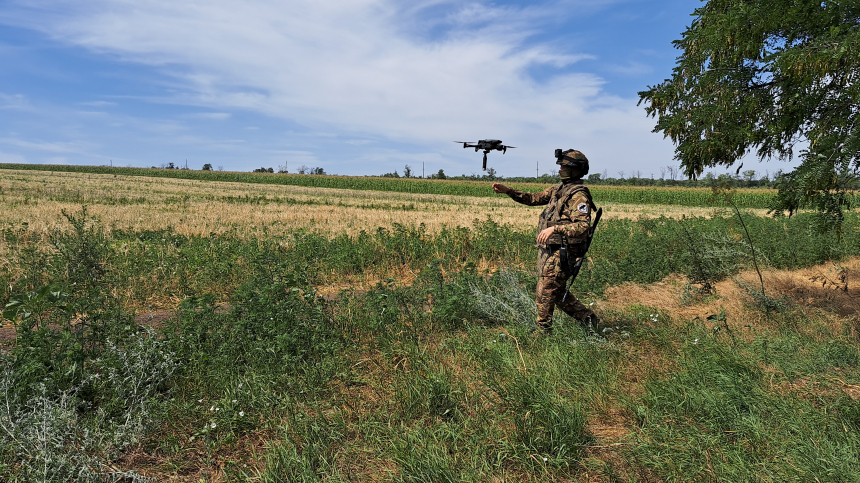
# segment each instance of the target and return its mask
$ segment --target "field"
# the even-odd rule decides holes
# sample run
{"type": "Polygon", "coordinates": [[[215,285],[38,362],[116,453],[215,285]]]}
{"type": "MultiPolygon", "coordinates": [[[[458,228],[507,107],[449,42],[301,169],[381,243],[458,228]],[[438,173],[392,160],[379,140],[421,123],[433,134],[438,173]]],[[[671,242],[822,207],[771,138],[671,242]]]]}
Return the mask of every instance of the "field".
{"type": "MultiPolygon", "coordinates": [[[[736,207],[708,206],[705,191],[651,190],[646,196],[671,204],[644,203],[641,189],[602,187],[593,193],[606,212],[587,265],[573,287],[578,296],[602,315],[607,330],[596,333],[558,312],[551,337],[535,334],[535,225],[540,209],[521,206],[490,191],[490,183],[296,176],[260,175],[184,172],[194,176],[145,176],[149,170],[92,172],[0,169],[0,280],[5,312],[0,338],[0,481],[330,481],[595,481],[859,481],[860,477],[860,233],[857,212],[848,212],[842,236],[817,232],[807,212],[788,219],[767,217],[763,191],[735,194],[736,207]]],[[[536,191],[545,186],[515,186],[536,191]]]]}

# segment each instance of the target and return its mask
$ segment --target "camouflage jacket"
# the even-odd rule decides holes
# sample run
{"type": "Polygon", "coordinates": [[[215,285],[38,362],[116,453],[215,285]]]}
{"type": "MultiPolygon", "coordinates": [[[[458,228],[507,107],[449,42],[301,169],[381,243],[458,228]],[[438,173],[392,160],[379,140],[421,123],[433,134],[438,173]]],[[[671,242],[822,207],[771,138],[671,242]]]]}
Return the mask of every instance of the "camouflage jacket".
{"type": "Polygon", "coordinates": [[[550,187],[539,193],[529,193],[516,190],[512,190],[507,194],[515,201],[530,206],[547,205],[540,217],[538,225],[538,233],[548,227],[554,227],[554,233],[547,241],[546,245],[561,244],[563,235],[567,237],[569,243],[583,242],[591,223],[591,215],[595,207],[589,189],[581,184],[581,179],[550,187]]]}

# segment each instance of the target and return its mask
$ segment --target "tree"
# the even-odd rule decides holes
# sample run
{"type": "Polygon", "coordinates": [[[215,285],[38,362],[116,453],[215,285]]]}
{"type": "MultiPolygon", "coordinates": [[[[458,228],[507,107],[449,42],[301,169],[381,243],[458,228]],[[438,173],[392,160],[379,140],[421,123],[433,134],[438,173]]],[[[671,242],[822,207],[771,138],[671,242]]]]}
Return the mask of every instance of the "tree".
{"type": "Polygon", "coordinates": [[[202,170],[209,171],[210,171],[213,169],[211,164],[209,163],[207,163],[203,165],[202,170]]]}
{"type": "Polygon", "coordinates": [[[671,165],[666,167],[669,173],[671,181],[675,181],[676,180],[677,174],[678,169],[674,166],[671,166],[671,165]]]}
{"type": "Polygon", "coordinates": [[[412,176],[412,171],[410,166],[409,165],[405,165],[404,172],[404,178],[411,178],[412,176]]]}
{"type": "Polygon", "coordinates": [[[688,178],[695,179],[707,168],[720,165],[731,166],[746,154],[754,152],[759,159],[791,160],[799,146],[800,166],[782,178],[778,198],[771,211],[777,215],[788,210],[789,216],[802,206],[812,206],[820,213],[821,228],[840,227],[844,208],[851,208],[847,190],[856,182],[860,163],[860,126],[857,122],[860,97],[860,3],[831,0],[710,0],[694,12],[695,19],[674,45],[682,51],[670,79],[639,93],[648,115],[658,118],[654,132],[662,132],[676,144],[675,155],[688,178]]]}
{"type": "Polygon", "coordinates": [[[441,179],[443,180],[447,178],[442,168],[435,174],[431,175],[431,179],[441,179]]]}

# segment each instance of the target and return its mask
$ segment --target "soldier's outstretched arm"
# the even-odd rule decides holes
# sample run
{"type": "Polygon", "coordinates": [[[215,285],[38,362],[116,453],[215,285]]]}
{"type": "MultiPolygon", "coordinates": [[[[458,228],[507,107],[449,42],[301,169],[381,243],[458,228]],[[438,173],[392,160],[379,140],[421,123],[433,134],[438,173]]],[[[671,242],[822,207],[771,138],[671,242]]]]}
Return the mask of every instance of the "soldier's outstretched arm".
{"type": "Polygon", "coordinates": [[[516,202],[530,206],[534,206],[547,205],[552,196],[552,193],[555,187],[550,187],[539,193],[534,193],[519,191],[520,190],[508,189],[506,194],[516,202]]]}
{"type": "Polygon", "coordinates": [[[497,193],[507,194],[511,189],[501,183],[494,183],[492,186],[493,190],[497,193]]]}

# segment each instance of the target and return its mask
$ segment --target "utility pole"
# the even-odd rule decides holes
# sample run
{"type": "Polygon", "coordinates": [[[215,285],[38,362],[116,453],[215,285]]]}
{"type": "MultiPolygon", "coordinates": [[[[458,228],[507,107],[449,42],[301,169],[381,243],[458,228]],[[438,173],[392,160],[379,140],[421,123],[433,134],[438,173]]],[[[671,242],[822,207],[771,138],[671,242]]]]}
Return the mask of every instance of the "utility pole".
{"type": "Polygon", "coordinates": [[[422,162],[422,180],[425,176],[424,169],[424,162],[422,162]]]}
{"type": "Polygon", "coordinates": [[[539,163],[540,162],[536,161],[536,179],[539,178],[539,163]]]}

